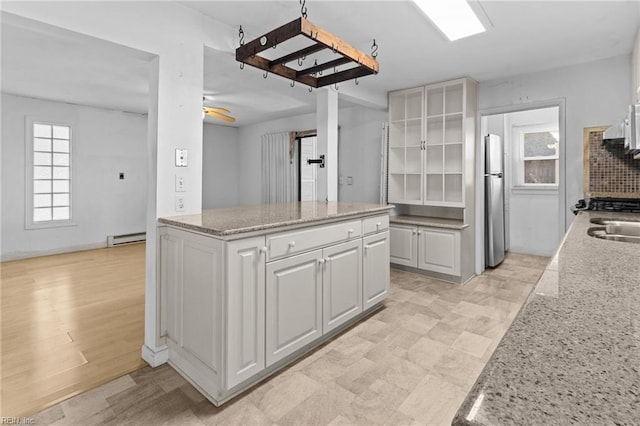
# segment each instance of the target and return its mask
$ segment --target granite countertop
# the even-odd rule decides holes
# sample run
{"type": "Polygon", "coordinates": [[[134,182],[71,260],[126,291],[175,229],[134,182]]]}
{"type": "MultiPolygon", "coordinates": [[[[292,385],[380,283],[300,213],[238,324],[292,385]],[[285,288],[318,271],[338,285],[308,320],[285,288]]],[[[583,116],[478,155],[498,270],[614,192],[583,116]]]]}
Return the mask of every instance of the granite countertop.
{"type": "Polygon", "coordinates": [[[412,225],[427,226],[452,229],[463,229],[469,226],[461,220],[455,219],[449,219],[430,217],[403,215],[398,215],[396,216],[390,216],[390,221],[391,223],[412,225]]]}
{"type": "Polygon", "coordinates": [[[212,209],[203,210],[201,214],[159,218],[160,223],[184,228],[219,236],[228,236],[245,233],[317,222],[328,222],[350,217],[386,213],[395,206],[378,204],[335,202],[307,201],[277,204],[270,204],[212,209]]]}
{"type": "Polygon", "coordinates": [[[559,249],[524,306],[505,335],[453,420],[454,425],[577,424],[637,424],[640,420],[640,244],[602,240],[587,235],[591,218],[602,217],[640,220],[640,215],[584,211],[577,216],[559,249]]]}

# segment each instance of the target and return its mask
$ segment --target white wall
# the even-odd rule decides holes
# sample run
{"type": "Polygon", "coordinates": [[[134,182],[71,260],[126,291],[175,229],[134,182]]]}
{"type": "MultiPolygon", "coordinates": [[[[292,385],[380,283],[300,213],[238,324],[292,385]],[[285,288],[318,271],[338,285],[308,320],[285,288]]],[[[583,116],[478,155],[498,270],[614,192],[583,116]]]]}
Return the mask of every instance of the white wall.
{"type": "Polygon", "coordinates": [[[142,232],[146,229],[147,167],[147,118],[142,115],[2,94],[2,241],[1,254],[3,260],[85,248],[105,246],[107,235],[142,232]],[[73,129],[73,213],[76,226],[42,229],[25,229],[25,196],[27,184],[25,174],[25,116],[32,116],[39,119],[73,123],[73,129]],[[125,180],[119,180],[119,172],[125,172],[125,180]]]}
{"type": "Polygon", "coordinates": [[[234,206],[238,205],[238,171],[239,167],[238,148],[238,128],[205,123],[203,131],[203,153],[202,204],[203,209],[234,206]]]}
{"type": "Polygon", "coordinates": [[[629,55],[616,57],[589,63],[480,83],[479,88],[479,111],[510,106],[521,106],[529,102],[537,102],[562,98],[566,99],[566,150],[565,154],[566,168],[566,196],[563,208],[565,213],[567,228],[574,217],[568,208],[583,196],[582,185],[582,132],[584,127],[613,124],[621,121],[624,117],[631,99],[629,84],[631,80],[631,59],[629,55]]]}
{"type": "MultiPolygon", "coordinates": [[[[338,157],[339,175],[344,176],[344,185],[339,185],[338,200],[343,201],[378,202],[380,181],[379,170],[379,159],[381,135],[381,124],[387,120],[387,112],[359,106],[340,109],[338,115],[339,130],[338,157]],[[353,185],[347,185],[347,176],[353,176],[353,185]]],[[[285,131],[298,131],[316,129],[316,113],[312,113],[240,127],[238,133],[238,173],[238,188],[239,194],[238,203],[242,205],[257,204],[261,202],[261,156],[260,139],[263,134],[285,131]]]]}
{"type": "Polygon", "coordinates": [[[340,110],[339,115],[340,130],[339,151],[339,176],[343,176],[343,184],[339,185],[339,200],[343,201],[379,203],[380,179],[380,157],[382,133],[382,124],[388,120],[387,112],[361,107],[353,107],[340,110]],[[347,181],[348,176],[353,177],[353,184],[348,186],[347,181]]]}

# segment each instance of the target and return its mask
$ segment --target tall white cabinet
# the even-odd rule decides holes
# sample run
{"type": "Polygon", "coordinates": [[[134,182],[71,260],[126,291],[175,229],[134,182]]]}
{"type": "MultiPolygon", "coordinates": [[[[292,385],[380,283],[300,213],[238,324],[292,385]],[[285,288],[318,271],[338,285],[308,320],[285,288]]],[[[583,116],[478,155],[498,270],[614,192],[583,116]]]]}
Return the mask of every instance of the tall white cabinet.
{"type": "Polygon", "coordinates": [[[469,163],[465,161],[468,146],[473,146],[476,106],[476,83],[467,77],[446,82],[389,93],[389,155],[388,198],[391,203],[454,207],[465,207],[466,174],[474,172],[468,169],[469,163]]]}

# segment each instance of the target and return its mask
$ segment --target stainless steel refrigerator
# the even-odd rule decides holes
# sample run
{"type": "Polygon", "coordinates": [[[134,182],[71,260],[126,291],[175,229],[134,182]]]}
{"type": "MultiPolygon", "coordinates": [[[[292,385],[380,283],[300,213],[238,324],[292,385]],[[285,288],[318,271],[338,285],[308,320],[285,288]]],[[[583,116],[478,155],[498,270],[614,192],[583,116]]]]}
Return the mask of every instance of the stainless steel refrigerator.
{"type": "Polygon", "coordinates": [[[494,267],[498,265],[503,261],[505,253],[504,187],[503,162],[503,144],[500,136],[490,134],[485,137],[485,172],[484,176],[485,192],[485,258],[486,266],[490,267],[494,267]]]}

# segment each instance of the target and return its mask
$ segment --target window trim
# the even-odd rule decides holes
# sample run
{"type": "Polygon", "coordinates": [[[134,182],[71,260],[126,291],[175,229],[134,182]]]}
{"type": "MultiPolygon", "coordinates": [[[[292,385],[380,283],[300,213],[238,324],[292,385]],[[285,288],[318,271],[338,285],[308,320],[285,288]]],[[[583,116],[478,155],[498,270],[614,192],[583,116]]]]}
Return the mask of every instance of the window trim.
{"type": "Polygon", "coordinates": [[[515,127],[517,132],[518,152],[515,164],[516,170],[516,182],[514,182],[513,188],[519,190],[516,192],[526,191],[527,189],[534,190],[544,190],[550,192],[559,191],[560,169],[560,145],[561,141],[558,141],[558,146],[556,150],[556,155],[543,157],[539,156],[531,157],[525,157],[524,152],[524,133],[551,132],[557,132],[560,136],[560,128],[552,123],[543,123],[545,124],[525,125],[515,127]],[[545,160],[556,160],[556,170],[557,182],[552,184],[548,183],[524,183],[524,163],[527,159],[528,161],[545,160]]]}
{"type": "Polygon", "coordinates": [[[76,180],[74,174],[77,152],[76,148],[77,130],[75,123],[68,120],[53,120],[49,118],[41,119],[35,116],[25,116],[25,155],[24,159],[25,169],[25,185],[24,189],[25,201],[25,229],[42,229],[77,226],[74,196],[76,192],[76,180]],[[34,140],[33,129],[34,123],[62,126],[68,126],[70,129],[70,139],[69,143],[70,159],[69,169],[70,183],[70,219],[45,221],[37,222],[33,220],[34,177],[33,175],[34,161],[33,157],[34,149],[34,140]]]}

